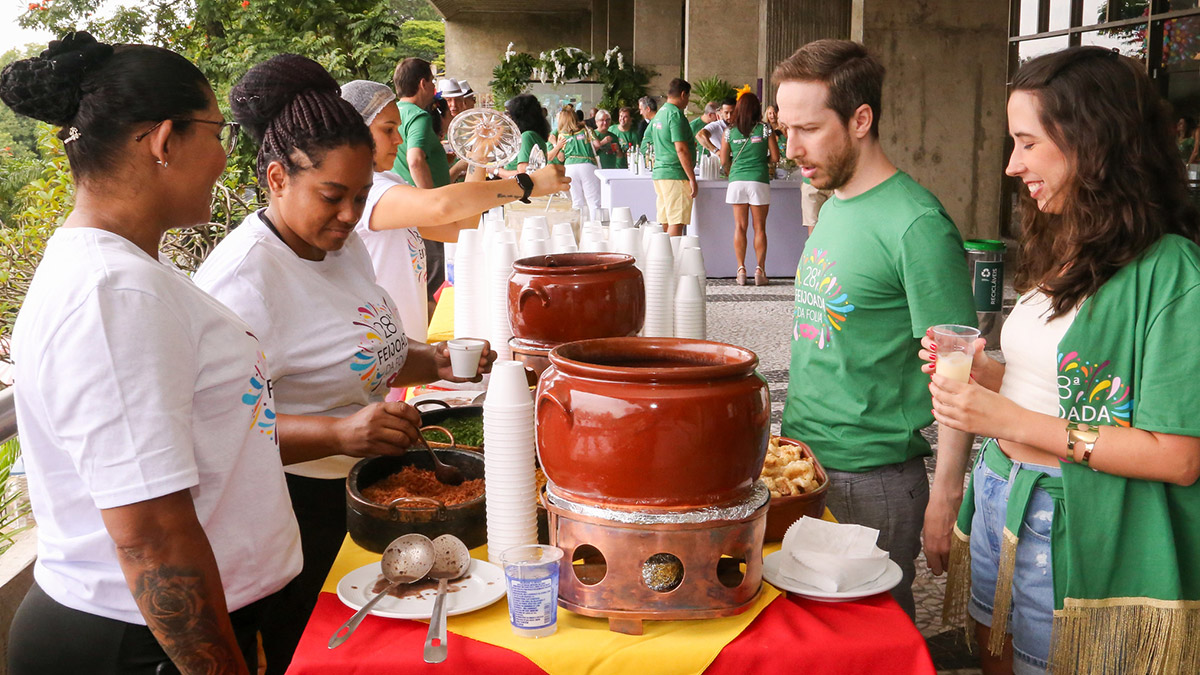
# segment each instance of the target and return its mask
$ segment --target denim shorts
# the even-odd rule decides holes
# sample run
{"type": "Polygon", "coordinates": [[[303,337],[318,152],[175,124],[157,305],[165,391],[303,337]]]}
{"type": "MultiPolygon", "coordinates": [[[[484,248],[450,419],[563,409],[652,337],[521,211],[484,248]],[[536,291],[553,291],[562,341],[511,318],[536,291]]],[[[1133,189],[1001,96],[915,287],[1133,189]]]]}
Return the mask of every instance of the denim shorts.
{"type": "MultiPolygon", "coordinates": [[[[1042,488],[1034,488],[1020,532],[1012,590],[1013,598],[1008,630],[1012,635],[1015,675],[1047,672],[1054,604],[1050,538],[1053,513],[1053,500],[1042,488]]],[[[991,626],[1003,531],[1009,493],[1010,477],[1023,467],[1055,476],[1061,476],[1061,468],[1027,464],[1014,461],[1011,476],[1000,476],[985,464],[981,454],[973,472],[975,507],[970,540],[972,586],[968,612],[975,621],[984,626],[991,626]]]]}

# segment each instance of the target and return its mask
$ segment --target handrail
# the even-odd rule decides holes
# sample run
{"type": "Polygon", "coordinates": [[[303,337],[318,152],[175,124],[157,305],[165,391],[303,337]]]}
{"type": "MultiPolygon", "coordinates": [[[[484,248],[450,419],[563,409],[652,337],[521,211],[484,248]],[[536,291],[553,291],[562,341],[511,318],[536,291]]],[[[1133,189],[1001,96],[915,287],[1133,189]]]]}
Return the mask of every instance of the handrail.
{"type": "Polygon", "coordinates": [[[0,392],[0,443],[6,442],[17,436],[17,420],[15,406],[14,387],[8,387],[0,392]]]}

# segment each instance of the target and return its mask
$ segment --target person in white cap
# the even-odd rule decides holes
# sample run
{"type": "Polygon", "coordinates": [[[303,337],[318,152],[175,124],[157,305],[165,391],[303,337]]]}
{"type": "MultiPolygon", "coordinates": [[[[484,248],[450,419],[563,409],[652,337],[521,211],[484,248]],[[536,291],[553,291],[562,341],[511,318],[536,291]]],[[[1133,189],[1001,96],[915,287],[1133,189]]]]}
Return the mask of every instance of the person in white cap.
{"type": "Polygon", "coordinates": [[[451,121],[459,112],[475,107],[475,95],[465,80],[460,81],[454,78],[444,78],[438,81],[438,93],[448,103],[451,121]]]}

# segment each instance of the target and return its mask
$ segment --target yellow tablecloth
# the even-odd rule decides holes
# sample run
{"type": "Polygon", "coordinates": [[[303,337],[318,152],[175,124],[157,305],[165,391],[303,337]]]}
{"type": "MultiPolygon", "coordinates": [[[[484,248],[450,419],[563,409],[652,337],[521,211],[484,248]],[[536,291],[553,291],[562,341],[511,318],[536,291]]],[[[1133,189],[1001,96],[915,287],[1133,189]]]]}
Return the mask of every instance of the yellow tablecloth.
{"type": "MultiPolygon", "coordinates": [[[[664,652],[660,642],[669,640],[673,663],[669,666],[672,672],[701,672],[708,667],[726,645],[740,634],[781,593],[765,582],[757,601],[748,611],[736,616],[719,619],[684,621],[647,621],[644,625],[645,635],[633,636],[609,631],[607,620],[583,616],[561,608],[558,612],[558,630],[553,639],[532,640],[515,636],[511,630],[506,602],[500,601],[482,610],[449,618],[447,628],[451,632],[518,652],[552,675],[578,675],[580,671],[580,654],[593,654],[597,661],[591,665],[596,671],[631,673],[646,672],[664,652]]],[[[322,590],[336,595],[337,581],[350,572],[367,564],[379,562],[381,555],[361,548],[347,536],[322,590]]],[[[472,557],[487,560],[486,546],[471,550],[472,557]]],[[[765,554],[779,549],[778,543],[766,547],[765,554]]]]}
{"type": "Polygon", "coordinates": [[[442,289],[441,294],[428,328],[427,341],[430,344],[452,339],[454,335],[454,287],[447,286],[442,289]]]}

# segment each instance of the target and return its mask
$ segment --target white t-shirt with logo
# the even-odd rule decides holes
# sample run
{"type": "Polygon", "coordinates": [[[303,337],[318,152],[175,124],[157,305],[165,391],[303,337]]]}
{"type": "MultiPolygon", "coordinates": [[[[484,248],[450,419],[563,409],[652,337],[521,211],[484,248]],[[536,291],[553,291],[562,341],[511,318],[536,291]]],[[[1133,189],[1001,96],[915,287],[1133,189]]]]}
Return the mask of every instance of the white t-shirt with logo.
{"type": "MultiPolygon", "coordinates": [[[[350,416],[370,403],[383,401],[388,391],[388,381],[403,367],[409,345],[391,297],[375,282],[370,258],[360,238],[353,232],[340,250],[329,252],[321,262],[302,259],[267,226],[258,213],[253,213],[215,248],[195,275],[195,282],[242,317],[260,339],[273,373],[275,401],[280,414],[350,416]]],[[[338,455],[284,467],[288,473],[315,478],[345,478],[357,458],[338,455]]]]}
{"type": "Polygon", "coordinates": [[[37,583],[55,600],[74,609],[130,623],[145,624],[121,571],[114,544],[101,519],[101,511],[189,490],[219,568],[229,611],[237,610],[282,588],[302,568],[299,532],[290,505],[276,441],[271,379],[258,341],[244,322],[168,263],[155,260],[122,236],[93,228],[63,228],[52,235],[15,324],[13,342],[17,420],[31,499],[38,527],[37,583]]]}
{"type": "Polygon", "coordinates": [[[411,340],[426,342],[428,333],[427,259],[424,241],[416,227],[376,231],[369,228],[370,218],[377,204],[387,190],[397,185],[408,185],[401,176],[392,171],[375,172],[362,216],[355,229],[370,255],[377,282],[395,302],[407,336],[411,340]]]}

